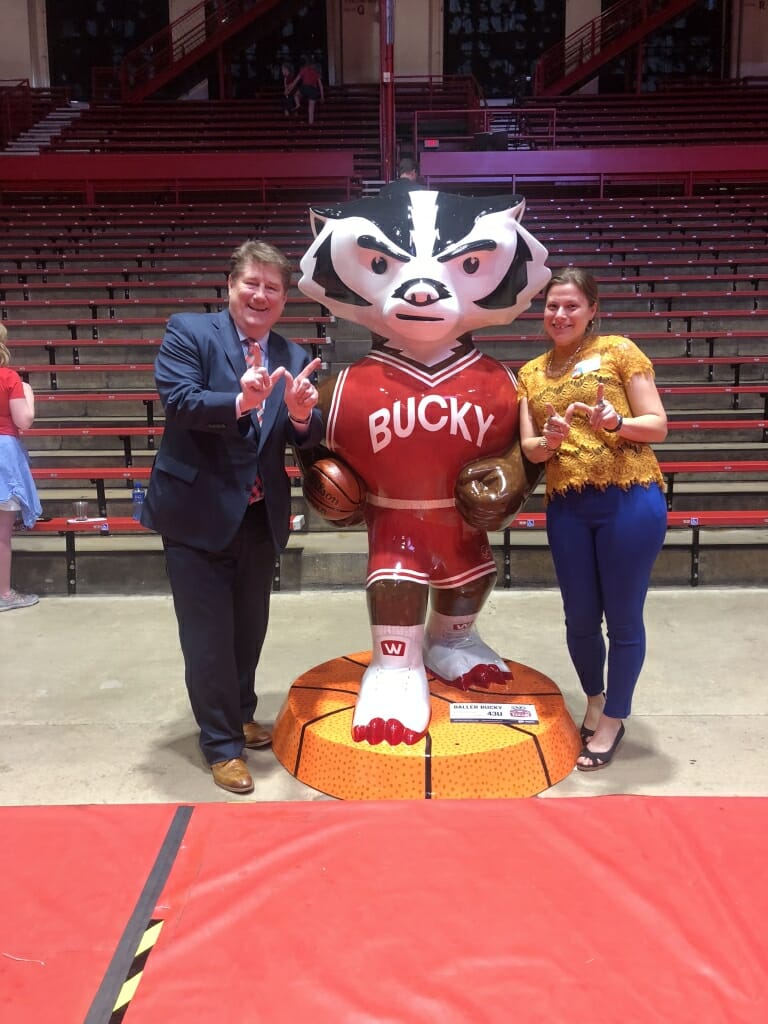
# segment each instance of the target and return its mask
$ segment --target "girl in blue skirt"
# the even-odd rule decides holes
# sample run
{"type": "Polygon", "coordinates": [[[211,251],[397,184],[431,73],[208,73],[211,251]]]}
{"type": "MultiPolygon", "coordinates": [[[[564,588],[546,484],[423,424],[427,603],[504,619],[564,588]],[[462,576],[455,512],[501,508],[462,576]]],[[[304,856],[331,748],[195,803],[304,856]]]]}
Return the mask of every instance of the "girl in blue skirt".
{"type": "Polygon", "coordinates": [[[38,595],[20,593],[11,588],[11,539],[14,526],[19,513],[25,527],[31,528],[42,511],[37,491],[30,471],[28,455],[20,439],[20,430],[28,429],[34,421],[35,409],[34,394],[29,384],[21,380],[18,373],[9,367],[10,354],[6,345],[7,331],[4,325],[0,325],[0,612],[33,605],[39,601],[38,595]]]}

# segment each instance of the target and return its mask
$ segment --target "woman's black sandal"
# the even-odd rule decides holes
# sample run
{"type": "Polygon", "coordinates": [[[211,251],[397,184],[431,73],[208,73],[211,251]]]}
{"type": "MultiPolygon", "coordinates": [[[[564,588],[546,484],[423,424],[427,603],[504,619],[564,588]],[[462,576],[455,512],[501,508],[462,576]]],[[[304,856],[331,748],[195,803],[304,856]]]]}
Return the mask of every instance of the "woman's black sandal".
{"type": "MultiPolygon", "coordinates": [[[[593,736],[595,731],[594,729],[590,729],[585,726],[585,718],[581,724],[579,732],[583,743],[586,744],[589,738],[593,736]]],[[[603,691],[601,695],[605,698],[605,691],[603,691]]]]}
{"type": "Polygon", "coordinates": [[[613,743],[609,750],[600,752],[593,752],[585,745],[578,757],[589,759],[591,763],[588,765],[577,763],[576,768],[580,771],[587,772],[596,771],[608,766],[611,762],[622,739],[625,733],[625,729],[622,723],[617,733],[613,743]]]}

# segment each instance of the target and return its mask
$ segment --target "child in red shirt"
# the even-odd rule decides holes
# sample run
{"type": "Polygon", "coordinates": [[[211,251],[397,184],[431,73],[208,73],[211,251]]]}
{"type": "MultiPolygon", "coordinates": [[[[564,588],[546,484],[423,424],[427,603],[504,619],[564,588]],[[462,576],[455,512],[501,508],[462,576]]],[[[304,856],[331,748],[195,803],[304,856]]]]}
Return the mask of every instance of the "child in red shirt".
{"type": "Polygon", "coordinates": [[[35,410],[34,395],[29,384],[22,381],[17,372],[9,368],[10,354],[6,345],[7,331],[4,325],[0,325],[0,612],[36,604],[39,599],[37,595],[19,593],[11,588],[11,540],[14,524],[19,513],[25,526],[31,528],[42,511],[36,488],[30,471],[28,455],[20,439],[19,431],[30,427],[34,420],[35,410]]]}
{"type": "Polygon", "coordinates": [[[315,65],[304,59],[296,77],[287,87],[287,91],[291,92],[298,86],[295,93],[296,109],[300,109],[302,97],[307,100],[308,108],[308,124],[313,125],[317,99],[324,100],[324,88],[322,79],[315,65]]]}

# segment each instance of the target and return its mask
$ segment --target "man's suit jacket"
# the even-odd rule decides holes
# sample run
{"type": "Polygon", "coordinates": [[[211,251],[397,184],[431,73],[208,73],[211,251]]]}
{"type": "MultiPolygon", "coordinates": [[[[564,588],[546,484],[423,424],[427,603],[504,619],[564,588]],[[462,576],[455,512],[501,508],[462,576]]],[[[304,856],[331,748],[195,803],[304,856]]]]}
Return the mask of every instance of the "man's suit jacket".
{"type": "MultiPolygon", "coordinates": [[[[214,553],[229,545],[242,521],[257,472],[262,478],[269,523],[276,551],[283,549],[289,536],[290,483],[285,470],[285,446],[314,447],[323,438],[320,412],[314,411],[307,436],[299,442],[283,399],[285,380],[279,380],[265,404],[261,426],[255,413],[236,419],[235,400],[240,391],[239,381],[246,368],[243,347],[228,310],[215,314],[179,314],[171,316],[155,364],[155,376],[166,419],[163,437],[155,460],[141,518],[142,524],[173,540],[214,553]]],[[[295,377],[311,360],[305,350],[272,331],[269,338],[269,371],[283,365],[295,377]]]]}

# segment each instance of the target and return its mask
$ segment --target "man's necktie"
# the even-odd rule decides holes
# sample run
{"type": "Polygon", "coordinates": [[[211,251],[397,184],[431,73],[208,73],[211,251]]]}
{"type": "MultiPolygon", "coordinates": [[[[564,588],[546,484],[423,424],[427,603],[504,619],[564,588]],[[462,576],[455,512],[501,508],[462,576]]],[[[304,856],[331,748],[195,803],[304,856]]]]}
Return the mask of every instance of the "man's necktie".
{"type": "MultiPolygon", "coordinates": [[[[248,353],[246,357],[246,362],[249,367],[258,367],[263,365],[261,348],[258,342],[251,339],[247,339],[248,345],[248,353]]],[[[259,473],[253,483],[249,499],[249,505],[264,499],[264,490],[262,478],[259,473]]],[[[263,422],[264,409],[263,403],[255,409],[259,425],[263,422]]]]}
{"type": "MultiPolygon", "coordinates": [[[[258,342],[251,339],[246,339],[248,344],[248,353],[246,357],[246,362],[248,367],[261,367],[263,364],[261,347],[258,342]]],[[[255,411],[260,425],[264,414],[263,403],[255,409],[255,411]]]]}

